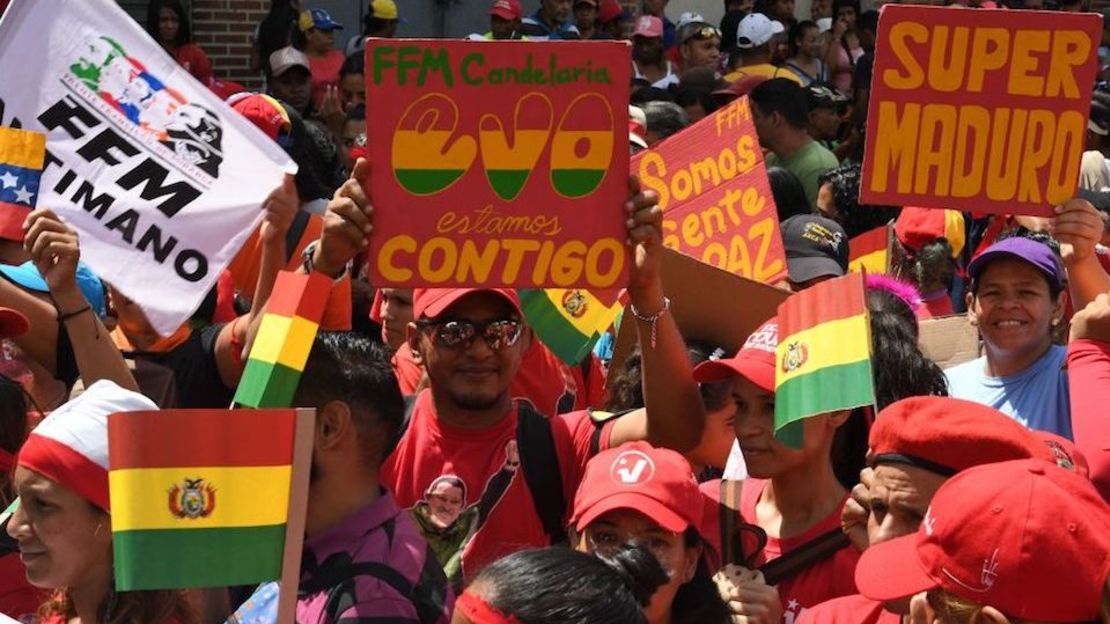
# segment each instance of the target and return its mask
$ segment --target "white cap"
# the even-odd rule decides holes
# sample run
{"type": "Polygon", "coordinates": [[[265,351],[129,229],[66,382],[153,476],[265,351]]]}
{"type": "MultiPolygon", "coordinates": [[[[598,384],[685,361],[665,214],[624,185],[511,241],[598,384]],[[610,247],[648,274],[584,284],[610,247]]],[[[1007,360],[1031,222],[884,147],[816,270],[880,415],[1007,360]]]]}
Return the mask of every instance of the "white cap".
{"type": "Polygon", "coordinates": [[[689,11],[691,12],[685,12],[681,14],[675,28],[680,29],[687,24],[696,23],[705,23],[706,21],[702,15],[696,12],[689,11]]]}
{"type": "Polygon", "coordinates": [[[770,41],[774,35],[784,32],[785,28],[780,22],[771,19],[761,13],[751,13],[742,19],[739,25],[737,35],[737,47],[743,49],[749,49],[761,46],[770,41]]]}
{"type": "Polygon", "coordinates": [[[272,53],[269,58],[270,67],[272,76],[279,76],[285,73],[289,69],[295,66],[300,66],[311,72],[308,57],[302,52],[291,46],[287,46],[272,53]]]}

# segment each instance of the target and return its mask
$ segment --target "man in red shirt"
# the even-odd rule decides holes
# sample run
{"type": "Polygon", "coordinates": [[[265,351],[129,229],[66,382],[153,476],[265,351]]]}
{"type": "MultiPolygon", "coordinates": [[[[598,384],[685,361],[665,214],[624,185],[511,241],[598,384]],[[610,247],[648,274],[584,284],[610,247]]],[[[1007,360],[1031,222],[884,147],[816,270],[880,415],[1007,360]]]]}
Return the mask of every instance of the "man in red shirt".
{"type": "MultiPolygon", "coordinates": [[[[631,310],[642,340],[646,408],[597,426],[587,412],[576,412],[548,419],[512,399],[510,387],[533,338],[524,325],[519,299],[512,289],[415,289],[413,321],[407,328],[409,345],[422,361],[430,381],[411,403],[408,425],[382,469],[382,481],[393,493],[400,506],[413,509],[415,519],[456,584],[474,576],[483,566],[513,551],[564,541],[569,509],[588,458],[599,450],[637,439],[684,452],[694,447],[700,439],[704,412],[684,344],[664,294],[660,268],[662,252],[662,214],[653,191],[641,192],[637,181],[631,181],[626,204],[633,261],[628,288],[631,310]],[[430,507],[433,482],[449,476],[464,494],[463,507],[446,528],[420,511],[430,507]]],[[[367,163],[360,159],[352,176],[328,205],[323,234],[308,264],[330,276],[341,273],[348,260],[367,249],[372,209],[358,180],[364,179],[367,163]]]]}

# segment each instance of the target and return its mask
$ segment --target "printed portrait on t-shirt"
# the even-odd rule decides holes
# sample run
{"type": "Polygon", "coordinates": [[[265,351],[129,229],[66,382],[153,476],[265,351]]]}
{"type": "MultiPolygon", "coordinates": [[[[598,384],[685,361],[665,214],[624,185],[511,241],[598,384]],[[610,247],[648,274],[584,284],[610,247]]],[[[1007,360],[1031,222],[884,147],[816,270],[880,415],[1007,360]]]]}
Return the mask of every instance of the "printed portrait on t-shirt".
{"type": "Polygon", "coordinates": [[[469,541],[485,522],[492,510],[501,499],[521,466],[516,440],[509,440],[505,448],[505,460],[500,470],[489,478],[478,500],[470,506],[466,505],[469,489],[464,480],[453,474],[447,474],[434,479],[425,491],[423,499],[415,504],[410,512],[436,557],[443,566],[449,578],[457,578],[461,571],[461,555],[469,541]]]}

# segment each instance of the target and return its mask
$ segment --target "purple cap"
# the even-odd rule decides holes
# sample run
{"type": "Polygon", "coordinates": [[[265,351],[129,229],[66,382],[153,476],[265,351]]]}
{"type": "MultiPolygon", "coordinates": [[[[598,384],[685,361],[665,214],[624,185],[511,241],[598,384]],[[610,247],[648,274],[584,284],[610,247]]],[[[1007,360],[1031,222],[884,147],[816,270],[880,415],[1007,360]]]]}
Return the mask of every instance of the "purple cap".
{"type": "Polygon", "coordinates": [[[989,263],[1003,256],[1013,257],[1031,264],[1045,275],[1054,288],[1063,289],[1066,282],[1066,275],[1061,262],[1052,249],[1043,243],[1025,237],[1015,236],[995,243],[974,258],[968,266],[968,273],[972,279],[977,279],[989,263]]]}

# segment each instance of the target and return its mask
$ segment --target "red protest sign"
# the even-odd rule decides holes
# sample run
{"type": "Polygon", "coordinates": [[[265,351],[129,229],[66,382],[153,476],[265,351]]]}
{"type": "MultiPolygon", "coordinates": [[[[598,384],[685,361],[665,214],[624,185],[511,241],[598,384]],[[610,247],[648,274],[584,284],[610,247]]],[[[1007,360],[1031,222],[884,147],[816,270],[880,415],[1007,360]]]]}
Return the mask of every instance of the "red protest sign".
{"type": "Polygon", "coordinates": [[[627,115],[630,56],[628,44],[588,42],[496,42],[371,39],[366,51],[368,142],[371,165],[370,186],[375,208],[369,268],[374,285],[402,287],[492,286],[609,289],[625,284],[628,265],[624,204],[627,193],[628,154],[627,115]]]}
{"type": "Polygon", "coordinates": [[[763,283],[773,283],[786,276],[786,264],[776,210],[748,103],[745,96],[658,145],[633,157],[632,168],[644,187],[655,190],[660,196],[659,205],[664,211],[664,244],[670,248],[737,275],[763,283]]]}
{"type": "Polygon", "coordinates": [[[989,10],[887,5],[881,14],[871,89],[860,204],[907,205],[998,213],[1052,215],[1052,206],[1076,194],[1103,20],[1096,14],[989,10]]]}

